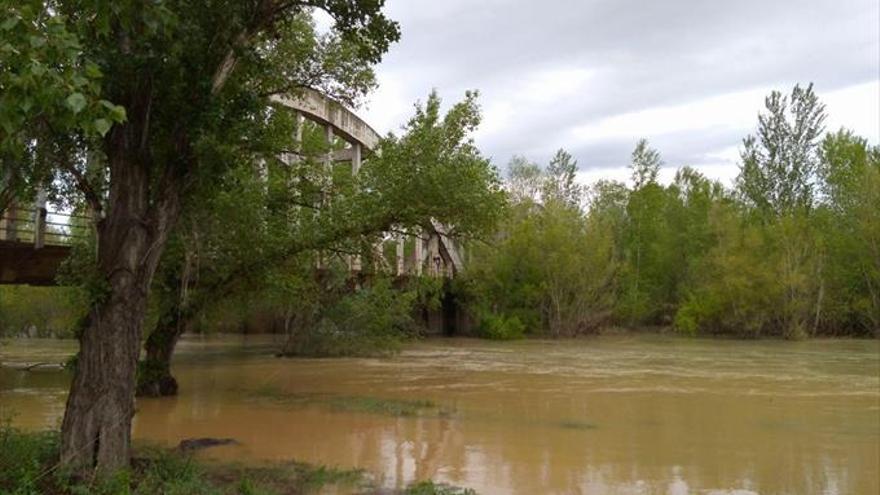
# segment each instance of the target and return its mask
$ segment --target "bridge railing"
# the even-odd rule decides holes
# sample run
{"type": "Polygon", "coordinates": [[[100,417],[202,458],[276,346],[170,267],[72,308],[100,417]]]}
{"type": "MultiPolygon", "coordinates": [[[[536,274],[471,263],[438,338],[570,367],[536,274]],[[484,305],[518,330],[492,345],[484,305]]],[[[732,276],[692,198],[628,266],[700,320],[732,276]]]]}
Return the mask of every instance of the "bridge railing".
{"type": "Polygon", "coordinates": [[[13,206],[9,208],[0,215],[0,241],[23,243],[32,243],[37,249],[47,245],[54,246],[67,246],[88,238],[91,234],[89,216],[57,212],[49,212],[44,208],[22,208],[13,206]]]}

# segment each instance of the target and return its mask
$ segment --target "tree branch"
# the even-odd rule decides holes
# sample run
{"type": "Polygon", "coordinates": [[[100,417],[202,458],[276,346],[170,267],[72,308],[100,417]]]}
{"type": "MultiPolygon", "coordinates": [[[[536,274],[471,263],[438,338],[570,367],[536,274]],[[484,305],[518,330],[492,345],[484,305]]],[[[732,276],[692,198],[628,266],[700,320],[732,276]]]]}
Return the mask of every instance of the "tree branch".
{"type": "Polygon", "coordinates": [[[224,57],[214,73],[211,86],[211,96],[217,95],[222,89],[233,72],[238,62],[237,51],[246,46],[249,41],[262,29],[272,25],[282,13],[296,6],[303,6],[301,2],[297,1],[281,2],[276,3],[271,0],[262,0],[258,5],[252,22],[235,36],[224,57]]]}
{"type": "Polygon", "coordinates": [[[70,162],[68,157],[64,157],[66,158],[60,161],[60,166],[74,177],[78,188],[83,194],[87,202],[97,217],[103,212],[103,207],[101,203],[100,198],[90,183],[74,165],[74,164],[70,162]]]}

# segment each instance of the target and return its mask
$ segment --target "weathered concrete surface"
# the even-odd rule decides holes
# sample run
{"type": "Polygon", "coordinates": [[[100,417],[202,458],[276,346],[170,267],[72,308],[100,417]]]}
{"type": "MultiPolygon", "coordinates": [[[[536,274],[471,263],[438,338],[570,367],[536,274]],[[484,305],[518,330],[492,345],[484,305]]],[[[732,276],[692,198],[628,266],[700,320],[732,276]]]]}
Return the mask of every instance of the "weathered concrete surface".
{"type": "Polygon", "coordinates": [[[56,284],[55,277],[60,266],[70,253],[70,246],[46,246],[40,249],[35,249],[33,243],[28,242],[0,241],[0,284],[21,284],[45,286],[56,284]]]}
{"type": "Polygon", "coordinates": [[[375,150],[381,136],[363,120],[340,103],[329,98],[314,90],[306,89],[298,96],[272,96],[274,101],[300,112],[309,119],[325,125],[331,125],[334,129],[334,133],[349,143],[359,143],[368,150],[375,150]]]}

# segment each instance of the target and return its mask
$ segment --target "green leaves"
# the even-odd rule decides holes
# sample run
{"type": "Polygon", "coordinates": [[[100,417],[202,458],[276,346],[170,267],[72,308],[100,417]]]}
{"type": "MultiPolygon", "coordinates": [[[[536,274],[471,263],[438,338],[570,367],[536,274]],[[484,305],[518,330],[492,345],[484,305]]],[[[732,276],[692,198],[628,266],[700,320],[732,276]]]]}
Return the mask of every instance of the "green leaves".
{"type": "Polygon", "coordinates": [[[74,114],[80,113],[87,105],[86,97],[81,93],[73,93],[65,100],[68,107],[72,110],[74,114]]]}
{"type": "MultiPolygon", "coordinates": [[[[81,137],[99,137],[106,134],[112,124],[126,121],[125,109],[101,98],[101,85],[102,73],[97,62],[90,59],[78,37],[78,27],[71,17],[62,15],[63,6],[48,8],[44,2],[33,0],[22,0],[4,6],[3,12],[5,16],[0,26],[3,41],[0,45],[0,109],[0,153],[12,157],[23,168],[27,162],[24,158],[33,152],[32,143],[68,143],[81,137]]],[[[21,170],[21,177],[27,177],[30,172],[21,170]]]]}
{"type": "Polygon", "coordinates": [[[9,31],[18,24],[19,20],[18,16],[10,16],[1,23],[0,24],[0,30],[5,31],[9,31]]]}
{"type": "Polygon", "coordinates": [[[100,136],[104,136],[108,132],[112,125],[110,121],[103,118],[99,118],[94,121],[94,128],[100,136]]]}
{"type": "Polygon", "coordinates": [[[824,131],[825,109],[810,85],[805,88],[795,85],[789,98],[774,90],[765,100],[766,112],[759,115],[759,122],[756,134],[747,136],[743,143],[741,171],[737,179],[737,190],[756,212],[765,217],[786,215],[798,211],[807,211],[814,206],[816,195],[815,184],[819,158],[819,138],[824,131]]]}
{"type": "Polygon", "coordinates": [[[105,100],[101,100],[100,103],[109,113],[109,118],[114,122],[119,123],[124,122],[127,118],[126,111],[124,107],[120,105],[116,105],[109,101],[105,100]]]}

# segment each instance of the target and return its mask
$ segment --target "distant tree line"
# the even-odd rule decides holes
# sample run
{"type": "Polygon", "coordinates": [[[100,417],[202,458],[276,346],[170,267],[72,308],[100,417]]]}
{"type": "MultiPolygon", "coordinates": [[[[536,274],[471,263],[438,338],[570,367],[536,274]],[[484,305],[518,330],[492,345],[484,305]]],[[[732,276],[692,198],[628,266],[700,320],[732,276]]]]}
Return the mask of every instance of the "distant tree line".
{"type": "Polygon", "coordinates": [[[482,335],[507,339],[524,335],[570,336],[594,332],[604,326],[663,325],[689,335],[725,334],[746,337],[771,336],[798,338],[820,335],[880,336],[880,149],[848,130],[824,133],[825,110],[811,87],[795,86],[790,95],[774,92],[767,97],[755,134],[744,138],[739,175],[731,189],[689,167],[679,168],[672,183],[664,186],[657,181],[662,162],[660,154],[641,139],[631,155],[632,186],[604,179],[586,190],[576,182],[577,165],[569,154],[560,150],[545,169],[519,156],[510,161],[507,183],[512,205],[493,242],[473,249],[474,264],[467,278],[459,282],[459,293],[475,313],[482,335]]]}

